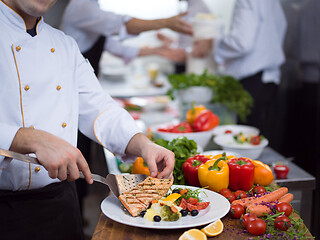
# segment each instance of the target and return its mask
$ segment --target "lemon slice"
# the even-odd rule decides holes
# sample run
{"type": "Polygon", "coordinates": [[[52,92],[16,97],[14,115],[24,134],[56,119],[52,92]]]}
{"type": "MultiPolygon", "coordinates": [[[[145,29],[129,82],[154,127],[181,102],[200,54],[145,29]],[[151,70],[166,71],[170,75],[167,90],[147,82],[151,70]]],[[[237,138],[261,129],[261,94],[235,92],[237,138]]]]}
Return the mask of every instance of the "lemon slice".
{"type": "Polygon", "coordinates": [[[200,230],[206,234],[206,236],[211,237],[219,235],[223,230],[223,224],[221,220],[220,219],[210,224],[202,229],[200,230]]]}
{"type": "Polygon", "coordinates": [[[201,231],[197,229],[191,229],[185,232],[180,236],[178,240],[207,240],[207,238],[206,234],[205,234],[201,231]]]}
{"type": "Polygon", "coordinates": [[[171,194],[163,200],[166,201],[175,202],[180,196],[181,198],[181,195],[177,193],[173,193],[171,194]]]}

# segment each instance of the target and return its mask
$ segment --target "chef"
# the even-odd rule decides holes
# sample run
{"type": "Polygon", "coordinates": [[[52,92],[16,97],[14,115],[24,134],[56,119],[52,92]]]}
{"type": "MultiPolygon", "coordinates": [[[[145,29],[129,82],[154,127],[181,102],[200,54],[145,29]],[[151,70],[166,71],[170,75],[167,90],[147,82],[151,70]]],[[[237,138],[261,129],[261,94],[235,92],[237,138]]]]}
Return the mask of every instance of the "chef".
{"type": "Polygon", "coordinates": [[[42,16],[57,0],[0,0],[0,31],[3,33],[0,40],[0,73],[1,77],[0,126],[0,148],[7,149],[25,154],[34,154],[43,166],[36,165],[12,159],[0,158],[0,213],[1,239],[83,239],[81,221],[76,192],[73,180],[79,178],[79,170],[83,173],[87,182],[91,184],[93,182],[90,170],[82,154],[76,147],[78,126],[82,133],[99,143],[124,160],[139,156],[143,157],[148,164],[151,174],[160,178],[171,178],[174,164],[174,154],[150,141],[138,128],[129,114],[114,102],[101,88],[91,66],[85,61],[73,39],[46,24],[42,16]]]}
{"type": "Polygon", "coordinates": [[[221,38],[214,41],[214,55],[216,62],[223,66],[225,70],[224,74],[231,75],[240,80],[245,89],[251,94],[254,100],[254,106],[247,120],[246,124],[255,126],[260,129],[261,133],[270,139],[270,134],[274,128],[274,120],[273,117],[276,103],[274,101],[281,78],[280,66],[284,63],[285,59],[283,48],[283,43],[287,25],[284,13],[279,0],[237,0],[234,9],[230,32],[221,38]]]}

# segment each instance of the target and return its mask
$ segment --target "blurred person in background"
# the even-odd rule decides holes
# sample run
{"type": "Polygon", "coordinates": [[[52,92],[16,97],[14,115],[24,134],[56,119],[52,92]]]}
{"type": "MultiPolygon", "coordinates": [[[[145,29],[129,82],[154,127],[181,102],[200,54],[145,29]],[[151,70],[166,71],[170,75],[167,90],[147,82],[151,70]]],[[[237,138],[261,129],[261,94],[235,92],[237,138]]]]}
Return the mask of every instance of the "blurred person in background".
{"type": "Polygon", "coordinates": [[[214,40],[214,46],[213,53],[216,62],[224,67],[224,74],[230,75],[240,80],[243,86],[252,96],[254,100],[254,105],[249,116],[247,118],[246,124],[257,127],[271,142],[274,121],[277,119],[273,116],[276,105],[274,101],[281,78],[280,66],[285,62],[285,56],[283,50],[283,43],[286,31],[287,23],[282,7],[279,0],[236,0],[234,9],[230,32],[226,35],[214,40]]]}
{"type": "MultiPolygon", "coordinates": [[[[162,28],[166,28],[189,35],[193,33],[191,25],[181,19],[187,13],[184,13],[168,18],[152,20],[144,20],[135,18],[125,15],[121,15],[102,10],[99,6],[97,0],[70,0],[62,17],[61,30],[75,39],[84,57],[89,60],[95,72],[96,76],[99,76],[99,64],[103,51],[107,51],[114,55],[123,58],[126,63],[139,56],[156,55],[160,55],[160,52],[166,49],[165,45],[157,48],[125,46],[121,41],[127,38],[135,36],[142,32],[150,30],[157,30],[162,28]]],[[[101,157],[106,170],[107,167],[105,161],[103,150],[101,146],[92,141],[79,131],[78,136],[78,147],[81,151],[89,164],[92,162],[93,151],[95,151],[95,155],[101,157]]],[[[83,199],[87,195],[88,187],[83,178],[76,181],[80,204],[82,214],[83,212],[83,199]]],[[[83,219],[85,225],[87,219],[83,219]]]]}

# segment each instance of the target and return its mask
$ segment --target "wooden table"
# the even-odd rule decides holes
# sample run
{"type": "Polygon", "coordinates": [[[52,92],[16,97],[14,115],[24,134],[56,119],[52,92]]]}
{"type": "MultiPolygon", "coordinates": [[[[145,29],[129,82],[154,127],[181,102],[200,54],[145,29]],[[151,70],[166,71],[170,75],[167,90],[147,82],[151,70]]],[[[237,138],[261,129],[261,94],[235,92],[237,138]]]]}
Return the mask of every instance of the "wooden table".
{"type": "MultiPolygon", "coordinates": [[[[188,229],[161,230],[140,228],[124,225],[116,222],[108,218],[103,214],[101,214],[97,225],[93,235],[92,240],[177,240],[182,233],[188,229]]],[[[222,233],[215,237],[207,239],[224,240],[236,240],[249,239],[254,237],[254,236],[244,231],[245,230],[238,219],[231,219],[228,215],[221,219],[224,225],[224,229],[222,233]]],[[[310,233],[307,235],[311,237],[310,233]]]]}

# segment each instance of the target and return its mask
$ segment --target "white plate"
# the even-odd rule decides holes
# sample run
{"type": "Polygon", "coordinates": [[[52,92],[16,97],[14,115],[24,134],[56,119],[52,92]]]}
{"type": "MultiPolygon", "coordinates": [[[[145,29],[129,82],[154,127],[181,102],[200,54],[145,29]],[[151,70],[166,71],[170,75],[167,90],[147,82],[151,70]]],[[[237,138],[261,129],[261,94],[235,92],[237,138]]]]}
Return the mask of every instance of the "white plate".
{"type": "MultiPolygon", "coordinates": [[[[171,221],[152,222],[145,219],[139,216],[137,217],[133,217],[128,213],[124,212],[121,202],[112,194],[110,195],[102,201],[101,205],[101,209],[104,214],[111,219],[117,222],[127,225],[137,227],[155,229],[172,229],[187,228],[199,226],[208,224],[212,222],[225,216],[228,212],[230,208],[229,202],[226,198],[219,194],[210,190],[202,189],[200,194],[200,198],[204,201],[208,201],[210,202],[209,206],[205,209],[200,211],[198,215],[193,217],[194,216],[189,215],[185,217],[181,217],[178,221],[169,222],[171,221]]],[[[185,188],[185,186],[179,185],[173,185],[171,188],[173,189],[178,187],[185,188]]],[[[187,186],[187,188],[194,190],[198,187],[187,186]]]]}
{"type": "Polygon", "coordinates": [[[215,127],[213,130],[213,135],[217,136],[218,135],[224,135],[226,130],[232,131],[230,135],[236,135],[240,133],[241,132],[245,134],[248,134],[259,135],[260,131],[256,128],[251,126],[243,125],[222,125],[215,127]]]}

